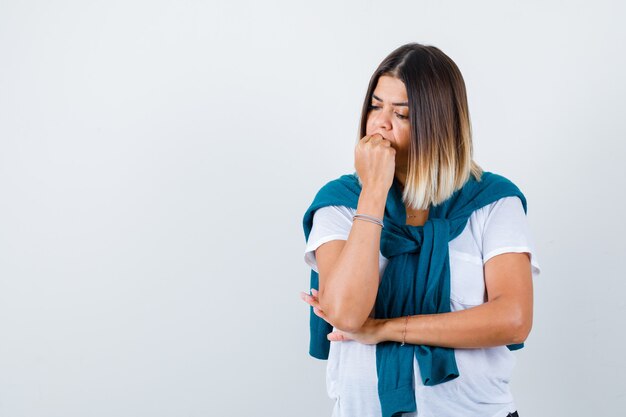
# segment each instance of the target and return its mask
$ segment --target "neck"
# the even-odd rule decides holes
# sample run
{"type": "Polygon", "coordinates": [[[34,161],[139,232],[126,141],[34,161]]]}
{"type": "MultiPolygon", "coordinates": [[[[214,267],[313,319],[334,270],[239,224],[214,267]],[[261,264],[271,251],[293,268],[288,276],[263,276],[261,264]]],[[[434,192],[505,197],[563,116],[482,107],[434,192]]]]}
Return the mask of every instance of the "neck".
{"type": "Polygon", "coordinates": [[[395,176],[396,178],[399,182],[401,186],[402,191],[403,190],[405,185],[406,179],[406,172],[397,170],[395,173],[395,176]]]}
{"type": "MultiPolygon", "coordinates": [[[[412,221],[422,224],[426,221],[428,217],[429,209],[423,210],[418,210],[411,207],[405,207],[405,210],[408,216],[412,216],[409,218],[416,219],[412,221]]],[[[397,170],[395,174],[396,178],[400,184],[401,191],[403,192],[406,181],[406,176],[407,176],[406,172],[401,170],[397,170]]]]}

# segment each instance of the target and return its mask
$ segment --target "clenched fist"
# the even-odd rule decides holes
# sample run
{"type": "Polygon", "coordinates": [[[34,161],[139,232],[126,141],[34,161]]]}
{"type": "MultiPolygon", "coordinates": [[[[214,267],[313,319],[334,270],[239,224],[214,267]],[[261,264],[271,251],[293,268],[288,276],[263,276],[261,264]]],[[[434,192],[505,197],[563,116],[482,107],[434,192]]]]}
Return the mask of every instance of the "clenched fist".
{"type": "Polygon", "coordinates": [[[355,148],[355,169],[361,181],[363,188],[378,190],[387,193],[392,185],[395,172],[395,160],[396,150],[391,146],[391,142],[383,138],[381,134],[376,133],[372,135],[367,135],[360,139],[355,148]]]}

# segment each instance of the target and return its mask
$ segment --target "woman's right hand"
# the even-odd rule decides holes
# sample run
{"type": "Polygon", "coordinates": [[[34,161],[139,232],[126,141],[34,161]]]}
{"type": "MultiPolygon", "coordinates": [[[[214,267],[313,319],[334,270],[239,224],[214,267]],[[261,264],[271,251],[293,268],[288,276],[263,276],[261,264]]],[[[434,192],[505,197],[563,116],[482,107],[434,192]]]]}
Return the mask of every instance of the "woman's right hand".
{"type": "Polygon", "coordinates": [[[355,169],[361,181],[363,188],[371,189],[387,193],[392,186],[395,173],[395,149],[391,146],[391,142],[383,138],[381,134],[376,133],[372,135],[367,135],[360,139],[355,149],[355,169]]]}

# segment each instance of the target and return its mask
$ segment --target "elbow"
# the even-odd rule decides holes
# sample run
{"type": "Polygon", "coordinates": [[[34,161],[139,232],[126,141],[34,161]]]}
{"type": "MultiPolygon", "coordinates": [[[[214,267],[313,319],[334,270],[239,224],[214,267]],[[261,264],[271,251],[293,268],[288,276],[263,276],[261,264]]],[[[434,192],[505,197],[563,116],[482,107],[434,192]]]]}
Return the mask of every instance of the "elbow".
{"type": "Polygon", "coordinates": [[[354,310],[356,309],[345,306],[334,304],[323,303],[320,298],[320,305],[328,318],[333,327],[343,331],[353,333],[358,331],[363,325],[367,319],[367,316],[363,317],[354,310]]]}
{"type": "Polygon", "coordinates": [[[512,322],[510,326],[511,331],[510,338],[513,344],[520,344],[525,342],[530,333],[532,326],[532,318],[520,315],[514,320],[512,322]]]}
{"type": "Polygon", "coordinates": [[[363,319],[361,317],[357,317],[353,314],[341,314],[337,319],[337,324],[334,326],[339,329],[346,332],[353,333],[358,332],[365,322],[367,318],[363,319]]]}

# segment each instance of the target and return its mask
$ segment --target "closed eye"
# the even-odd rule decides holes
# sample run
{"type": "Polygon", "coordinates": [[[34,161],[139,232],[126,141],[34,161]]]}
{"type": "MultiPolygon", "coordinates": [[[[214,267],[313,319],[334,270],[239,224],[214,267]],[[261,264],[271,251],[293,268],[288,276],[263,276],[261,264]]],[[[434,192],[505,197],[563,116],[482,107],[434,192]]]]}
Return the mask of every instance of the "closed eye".
{"type": "MultiPolygon", "coordinates": [[[[381,108],[382,107],[378,106],[372,104],[368,106],[368,110],[380,110],[381,108]]],[[[395,113],[399,120],[406,120],[410,117],[397,113],[395,113]]]]}

